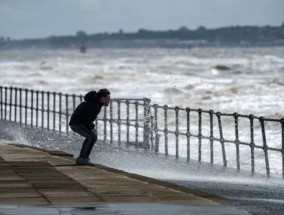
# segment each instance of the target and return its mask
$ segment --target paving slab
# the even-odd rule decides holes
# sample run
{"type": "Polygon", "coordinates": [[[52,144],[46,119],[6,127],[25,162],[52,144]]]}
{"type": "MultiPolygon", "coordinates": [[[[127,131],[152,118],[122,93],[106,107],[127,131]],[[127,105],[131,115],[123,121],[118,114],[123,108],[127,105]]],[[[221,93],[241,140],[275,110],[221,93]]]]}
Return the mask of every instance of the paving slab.
{"type": "Polygon", "coordinates": [[[15,175],[6,174],[2,174],[0,173],[1,174],[0,177],[0,181],[7,181],[11,180],[15,181],[24,180],[26,179],[20,176],[15,174],[15,175]]]}
{"type": "Polygon", "coordinates": [[[46,197],[51,204],[54,205],[81,205],[79,204],[86,205],[92,205],[95,203],[99,202],[103,202],[100,198],[93,196],[80,196],[79,198],[76,196],[71,196],[65,195],[65,197],[49,197],[51,196],[46,197]]]}
{"type": "Polygon", "coordinates": [[[5,205],[28,205],[39,206],[43,206],[50,205],[50,204],[45,198],[41,197],[22,197],[16,198],[16,197],[14,198],[0,198],[0,204],[5,205]]]}
{"type": "Polygon", "coordinates": [[[38,191],[44,196],[48,198],[49,197],[59,197],[74,196],[79,198],[89,196],[93,196],[93,193],[89,192],[85,190],[62,190],[61,188],[59,189],[53,189],[55,190],[47,189],[39,189],[38,191]]]}
{"type": "Polygon", "coordinates": [[[27,198],[34,197],[42,197],[42,195],[34,189],[30,188],[32,189],[0,189],[0,198],[16,198],[23,197],[21,198],[29,197],[27,198]]]}
{"type": "Polygon", "coordinates": [[[24,173],[18,173],[18,175],[19,175],[23,178],[31,180],[37,180],[35,179],[41,180],[39,179],[45,180],[49,180],[54,179],[58,180],[62,179],[60,180],[65,180],[67,176],[60,173],[55,172],[51,173],[41,172],[42,173],[35,172],[31,173],[27,173],[23,172],[24,173]]]}
{"type": "Polygon", "coordinates": [[[0,189],[13,189],[18,188],[16,189],[25,188],[33,188],[33,186],[25,180],[26,181],[12,180],[2,180],[0,184],[0,189]]]}

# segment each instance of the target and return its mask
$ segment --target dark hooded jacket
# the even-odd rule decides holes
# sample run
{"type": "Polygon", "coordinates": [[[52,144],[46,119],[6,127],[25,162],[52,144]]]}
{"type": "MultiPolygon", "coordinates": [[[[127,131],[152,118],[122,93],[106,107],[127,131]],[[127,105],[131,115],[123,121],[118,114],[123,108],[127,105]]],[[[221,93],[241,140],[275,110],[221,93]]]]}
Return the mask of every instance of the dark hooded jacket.
{"type": "Polygon", "coordinates": [[[72,115],[70,120],[69,125],[77,125],[81,124],[85,125],[88,129],[93,129],[95,126],[93,122],[97,117],[97,116],[100,112],[101,111],[102,103],[100,103],[99,98],[96,92],[97,91],[89,91],[84,97],[84,102],[83,102],[77,106],[72,115]]]}

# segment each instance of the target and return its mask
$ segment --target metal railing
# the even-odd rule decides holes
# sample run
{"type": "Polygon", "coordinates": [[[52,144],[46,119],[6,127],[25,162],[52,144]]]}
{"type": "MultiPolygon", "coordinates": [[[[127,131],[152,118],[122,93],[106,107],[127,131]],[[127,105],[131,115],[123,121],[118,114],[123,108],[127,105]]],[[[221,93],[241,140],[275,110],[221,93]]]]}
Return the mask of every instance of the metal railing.
{"type": "Polygon", "coordinates": [[[242,165],[246,171],[250,169],[251,174],[260,173],[264,173],[267,177],[271,177],[271,171],[277,175],[281,174],[284,179],[284,119],[272,119],[250,115],[244,115],[236,113],[231,114],[216,112],[212,110],[206,111],[207,110],[175,107],[161,106],[155,104],[151,106],[151,140],[152,146],[157,153],[162,151],[166,155],[171,154],[175,155],[177,159],[181,157],[186,157],[188,162],[192,159],[207,162],[211,164],[219,164],[225,167],[232,167],[240,171],[242,165]]]}
{"type": "MultiPolygon", "coordinates": [[[[264,174],[268,177],[275,175],[284,177],[284,119],[273,119],[251,115],[221,113],[209,110],[162,106],[155,104],[150,104],[150,99],[135,99],[121,98],[112,100],[108,108],[103,108],[96,122],[99,138],[111,144],[115,142],[120,146],[123,142],[128,146],[140,147],[157,153],[161,153],[167,156],[174,155],[176,159],[185,158],[188,162],[194,160],[235,168],[238,172],[242,169],[250,171],[252,175],[259,173],[264,174]]],[[[0,86],[0,119],[52,130],[67,133],[71,131],[68,125],[70,116],[77,105],[83,101],[83,96],[33,90],[0,86]]]]}
{"type": "MultiPolygon", "coordinates": [[[[55,131],[70,133],[71,131],[69,124],[70,117],[74,110],[83,100],[83,95],[68,94],[64,94],[56,92],[42,91],[10,87],[4,87],[0,86],[0,119],[23,124],[33,127],[38,127],[55,131]]],[[[96,122],[97,130],[103,134],[99,136],[104,140],[112,142],[118,142],[119,146],[122,142],[139,147],[149,148],[149,139],[147,136],[149,131],[148,124],[144,119],[150,103],[150,99],[132,99],[123,98],[119,99],[112,99],[109,108],[103,108],[96,122]]]]}

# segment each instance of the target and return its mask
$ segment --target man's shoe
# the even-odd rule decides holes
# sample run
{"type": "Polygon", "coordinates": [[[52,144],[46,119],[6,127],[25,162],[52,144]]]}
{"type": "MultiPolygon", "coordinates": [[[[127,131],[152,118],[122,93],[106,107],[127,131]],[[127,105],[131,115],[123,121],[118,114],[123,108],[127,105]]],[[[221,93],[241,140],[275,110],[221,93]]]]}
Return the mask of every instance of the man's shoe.
{"type": "Polygon", "coordinates": [[[83,162],[83,158],[78,157],[76,160],[76,164],[79,165],[84,165],[82,164],[83,162]]]}
{"type": "Polygon", "coordinates": [[[82,165],[95,166],[94,164],[89,161],[89,158],[82,158],[78,157],[76,160],[76,164],[78,165],[82,165]]]}

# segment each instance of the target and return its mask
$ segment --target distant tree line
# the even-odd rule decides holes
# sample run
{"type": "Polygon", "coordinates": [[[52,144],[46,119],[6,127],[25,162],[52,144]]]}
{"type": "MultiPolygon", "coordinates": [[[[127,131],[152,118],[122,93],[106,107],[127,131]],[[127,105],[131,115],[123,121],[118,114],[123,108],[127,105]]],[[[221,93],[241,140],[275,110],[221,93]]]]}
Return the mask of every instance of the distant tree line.
{"type": "Polygon", "coordinates": [[[42,39],[11,40],[9,37],[5,38],[0,36],[0,49],[3,48],[74,48],[84,45],[92,47],[115,47],[119,46],[128,47],[151,47],[155,46],[166,47],[177,47],[200,46],[234,46],[238,45],[242,46],[252,45],[250,46],[267,45],[279,45],[284,46],[284,23],[280,26],[234,26],[211,29],[207,29],[202,26],[195,30],[191,30],[184,26],[183,26],[176,30],[158,31],[144,29],[140,29],[136,32],[131,33],[123,32],[122,29],[114,33],[107,33],[88,34],[84,31],[80,30],[75,33],[75,35],[63,36],[52,36],[42,39]]]}

